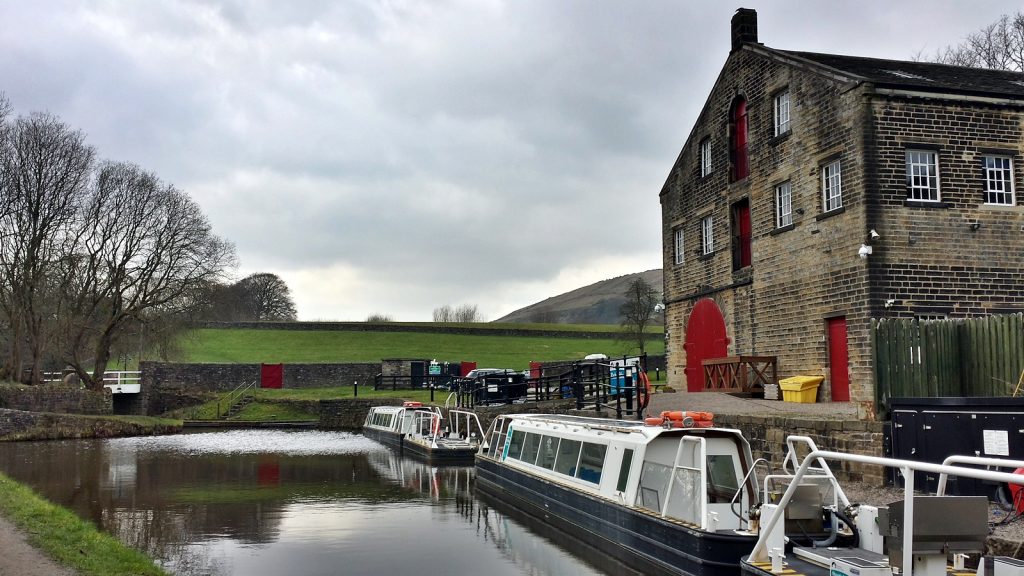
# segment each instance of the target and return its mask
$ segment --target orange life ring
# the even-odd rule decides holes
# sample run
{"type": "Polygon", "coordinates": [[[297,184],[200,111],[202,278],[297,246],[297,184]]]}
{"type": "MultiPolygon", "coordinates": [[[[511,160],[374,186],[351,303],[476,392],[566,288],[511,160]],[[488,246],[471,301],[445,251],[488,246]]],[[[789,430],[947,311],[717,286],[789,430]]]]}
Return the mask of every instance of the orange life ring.
{"type": "Polygon", "coordinates": [[[402,405],[404,407],[408,407],[417,408],[422,407],[422,402],[416,401],[404,401],[402,405]]]}
{"type": "Polygon", "coordinates": [[[641,386],[638,386],[638,405],[640,410],[644,409],[649,405],[651,393],[651,385],[646,372],[638,370],[638,375],[641,386]]]}
{"type": "Polygon", "coordinates": [[[670,420],[679,421],[689,417],[695,421],[712,421],[714,417],[714,414],[710,412],[694,411],[662,411],[661,417],[670,420]]]}

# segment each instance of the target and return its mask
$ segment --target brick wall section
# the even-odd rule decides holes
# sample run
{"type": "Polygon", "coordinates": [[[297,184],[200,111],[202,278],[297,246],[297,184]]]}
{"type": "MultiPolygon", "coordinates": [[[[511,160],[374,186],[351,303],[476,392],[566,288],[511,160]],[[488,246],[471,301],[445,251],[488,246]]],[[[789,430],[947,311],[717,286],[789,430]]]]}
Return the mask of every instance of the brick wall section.
{"type": "MultiPolygon", "coordinates": [[[[785,65],[746,49],[732,53],[662,191],[668,384],[685,390],[685,325],[694,304],[701,298],[713,298],[722,311],[730,339],[729,354],[778,356],[779,378],[800,374],[827,375],[826,316],[847,317],[850,357],[851,399],[864,402],[873,401],[873,380],[869,350],[870,303],[866,261],[856,255],[867,230],[864,213],[865,169],[861,156],[868,127],[863,111],[864,88],[849,90],[837,82],[803,68],[785,65]],[[739,182],[729,183],[729,114],[737,93],[748,101],[750,176],[739,182]],[[750,201],[752,266],[738,271],[732,271],[730,206],[743,199],[750,201]],[[842,164],[843,211],[824,214],[821,189],[821,164],[836,157],[842,164]],[[786,181],[792,184],[793,228],[778,230],[775,226],[775,185],[786,181]],[[774,96],[783,89],[789,89],[792,109],[791,133],[774,137],[774,96]],[[714,216],[716,249],[712,256],[697,256],[701,244],[700,219],[708,215],[714,216]],[[699,141],[710,136],[712,144],[712,173],[700,178],[699,141]],[[675,265],[674,234],[680,227],[685,233],[685,263],[675,265]]],[[[830,399],[828,383],[821,387],[821,400],[830,399]]]]}
{"type": "MultiPolygon", "coordinates": [[[[824,420],[800,418],[722,415],[718,413],[715,417],[716,426],[740,429],[749,443],[754,457],[768,459],[773,471],[780,469],[787,449],[785,438],[791,435],[801,435],[810,437],[820,449],[861,455],[884,456],[884,441],[883,424],[878,422],[824,420]]],[[[885,485],[885,471],[882,467],[853,463],[827,462],[840,481],[861,482],[875,486],[885,485]]]]}
{"type": "Polygon", "coordinates": [[[0,387],[0,407],[15,410],[77,414],[109,414],[113,413],[112,396],[108,391],[94,392],[78,388],[54,385],[39,385],[28,387],[0,387]]]}
{"type": "Polygon", "coordinates": [[[320,415],[319,428],[329,430],[360,430],[371,407],[378,406],[400,406],[403,401],[397,398],[384,398],[362,399],[321,400],[319,404],[319,411],[320,415]]]}
{"type": "MultiPolygon", "coordinates": [[[[143,375],[143,386],[185,386],[197,389],[216,391],[230,391],[240,384],[255,381],[259,384],[261,364],[209,364],[142,362],[141,367],[143,375]]],[[[358,381],[362,384],[372,382],[375,375],[380,372],[380,363],[346,363],[326,364],[284,364],[284,388],[309,388],[349,386],[358,381]]]]}
{"type": "Polygon", "coordinates": [[[885,299],[896,300],[884,313],[888,316],[905,317],[928,314],[962,317],[1018,312],[1024,309],[1024,192],[1020,152],[1024,134],[1020,107],[961,103],[909,98],[875,97],[870,108],[875,126],[878,175],[874,202],[868,212],[869,220],[882,236],[871,259],[872,300],[881,312],[885,299]],[[906,205],[905,153],[908,148],[925,148],[938,151],[940,204],[906,205]],[[985,206],[982,155],[994,154],[1012,157],[1017,203],[1012,207],[985,206]],[[971,223],[979,224],[977,230],[971,230],[971,223]]]}

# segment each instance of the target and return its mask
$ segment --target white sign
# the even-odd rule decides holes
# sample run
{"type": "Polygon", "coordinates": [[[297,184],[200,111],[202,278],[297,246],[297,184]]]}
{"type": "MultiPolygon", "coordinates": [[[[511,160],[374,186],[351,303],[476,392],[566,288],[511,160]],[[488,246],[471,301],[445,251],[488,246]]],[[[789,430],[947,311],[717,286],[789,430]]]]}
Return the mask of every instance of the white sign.
{"type": "Polygon", "coordinates": [[[984,451],[986,455],[1005,456],[1009,456],[1009,447],[1008,432],[1005,430],[983,430],[983,435],[984,451]]]}

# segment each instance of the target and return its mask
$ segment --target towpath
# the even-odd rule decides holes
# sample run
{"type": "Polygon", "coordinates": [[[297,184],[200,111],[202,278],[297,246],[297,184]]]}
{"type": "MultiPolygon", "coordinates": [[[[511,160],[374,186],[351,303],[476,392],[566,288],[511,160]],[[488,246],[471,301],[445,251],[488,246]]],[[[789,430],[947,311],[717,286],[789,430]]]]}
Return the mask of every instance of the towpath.
{"type": "Polygon", "coordinates": [[[5,518],[0,515],[0,548],[3,552],[0,556],[0,576],[76,576],[76,572],[58,563],[28,543],[27,535],[5,518]]]}
{"type": "Polygon", "coordinates": [[[703,411],[726,415],[742,415],[809,416],[822,419],[845,420],[858,418],[858,405],[853,403],[798,403],[737,397],[715,392],[705,392],[693,393],[681,391],[670,393],[660,393],[651,395],[650,414],[656,415],[665,410],[703,411]]]}

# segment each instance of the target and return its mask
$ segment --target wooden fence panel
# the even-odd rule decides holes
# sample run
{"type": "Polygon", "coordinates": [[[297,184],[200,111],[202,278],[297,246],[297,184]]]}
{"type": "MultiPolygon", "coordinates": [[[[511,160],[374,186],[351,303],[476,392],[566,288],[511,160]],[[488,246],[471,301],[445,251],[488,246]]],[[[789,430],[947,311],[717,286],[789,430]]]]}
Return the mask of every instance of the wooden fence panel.
{"type": "Polygon", "coordinates": [[[897,397],[966,396],[1010,396],[1021,380],[1024,367],[1024,313],[980,318],[927,321],[912,319],[888,319],[872,320],[872,342],[875,365],[877,407],[880,415],[887,415],[889,398],[897,397]]]}

